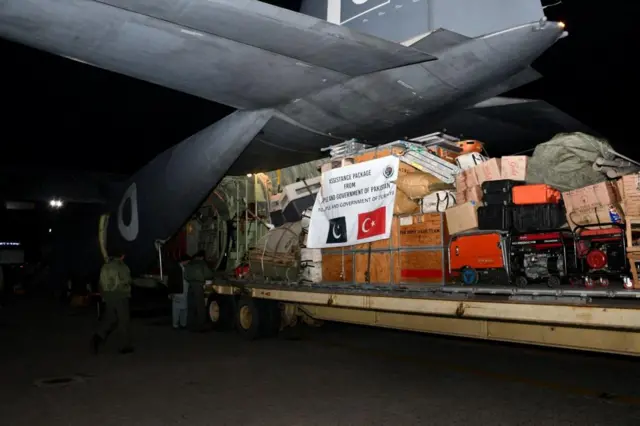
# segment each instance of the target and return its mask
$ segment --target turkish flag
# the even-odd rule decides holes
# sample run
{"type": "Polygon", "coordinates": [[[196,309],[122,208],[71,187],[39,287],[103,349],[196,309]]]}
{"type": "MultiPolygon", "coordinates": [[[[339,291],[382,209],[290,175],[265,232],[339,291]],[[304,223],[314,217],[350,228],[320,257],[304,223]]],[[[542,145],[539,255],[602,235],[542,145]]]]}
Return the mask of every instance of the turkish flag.
{"type": "Polygon", "coordinates": [[[358,230],[357,239],[363,239],[383,234],[385,234],[386,228],[386,206],[384,206],[372,211],[358,214],[358,230]]]}

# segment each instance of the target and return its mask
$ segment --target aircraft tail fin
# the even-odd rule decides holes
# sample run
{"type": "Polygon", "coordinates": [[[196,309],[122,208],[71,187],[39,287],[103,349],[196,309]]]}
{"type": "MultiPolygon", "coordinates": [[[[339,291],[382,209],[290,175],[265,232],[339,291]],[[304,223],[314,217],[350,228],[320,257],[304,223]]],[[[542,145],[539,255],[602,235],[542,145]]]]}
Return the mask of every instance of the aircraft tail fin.
{"type": "Polygon", "coordinates": [[[523,24],[537,21],[544,16],[541,0],[403,0],[303,0],[300,11],[305,14],[317,17],[339,25],[347,26],[351,29],[403,44],[418,37],[442,28],[473,38],[523,24]]]}

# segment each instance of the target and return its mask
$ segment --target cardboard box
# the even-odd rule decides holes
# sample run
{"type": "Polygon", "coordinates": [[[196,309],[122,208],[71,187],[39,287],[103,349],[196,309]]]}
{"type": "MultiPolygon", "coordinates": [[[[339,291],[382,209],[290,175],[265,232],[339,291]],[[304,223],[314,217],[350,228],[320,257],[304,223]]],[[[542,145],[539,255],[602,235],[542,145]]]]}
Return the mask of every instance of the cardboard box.
{"type": "Polygon", "coordinates": [[[525,181],[528,162],[529,156],[506,156],[501,158],[501,179],[506,179],[520,181],[525,181]]]}
{"type": "Polygon", "coordinates": [[[618,186],[620,194],[622,199],[632,198],[636,198],[640,199],[640,174],[632,174],[630,175],[626,175],[619,179],[620,185],[618,186]]]}
{"type": "Polygon", "coordinates": [[[620,199],[625,199],[623,178],[619,178],[621,179],[616,180],[616,188],[618,192],[620,199]]]}
{"type": "Polygon", "coordinates": [[[483,196],[483,192],[481,186],[478,185],[467,189],[465,192],[465,202],[472,201],[474,201],[478,203],[482,202],[483,196]]]}
{"type": "Polygon", "coordinates": [[[456,175],[456,177],[455,186],[457,191],[465,191],[467,188],[466,179],[466,175],[462,172],[456,175]]]}
{"type": "Polygon", "coordinates": [[[466,188],[470,188],[474,186],[480,185],[480,183],[479,179],[477,175],[477,170],[479,166],[472,168],[464,171],[465,181],[466,188]]]}
{"type": "Polygon", "coordinates": [[[480,204],[472,201],[449,208],[445,213],[448,231],[451,234],[457,233],[477,228],[478,224],[477,209],[480,204]]]}
{"type": "Polygon", "coordinates": [[[640,217],[640,197],[629,198],[625,199],[620,203],[623,210],[625,216],[629,216],[640,217]]]}
{"type": "MultiPolygon", "coordinates": [[[[478,180],[478,184],[488,181],[493,181],[502,179],[501,174],[501,162],[499,158],[493,158],[469,170],[475,170],[478,180]]],[[[467,183],[468,186],[473,186],[468,183],[467,183]]]]}
{"type": "Polygon", "coordinates": [[[613,223],[624,223],[624,214],[620,206],[616,204],[611,204],[609,205],[601,205],[594,207],[589,207],[579,208],[572,211],[567,211],[567,221],[572,230],[578,225],[593,225],[604,224],[598,228],[609,228],[613,225],[606,225],[613,223]]]}
{"type": "Polygon", "coordinates": [[[607,181],[597,184],[562,193],[566,211],[570,212],[575,210],[619,203],[619,197],[615,182],[607,181]]]}

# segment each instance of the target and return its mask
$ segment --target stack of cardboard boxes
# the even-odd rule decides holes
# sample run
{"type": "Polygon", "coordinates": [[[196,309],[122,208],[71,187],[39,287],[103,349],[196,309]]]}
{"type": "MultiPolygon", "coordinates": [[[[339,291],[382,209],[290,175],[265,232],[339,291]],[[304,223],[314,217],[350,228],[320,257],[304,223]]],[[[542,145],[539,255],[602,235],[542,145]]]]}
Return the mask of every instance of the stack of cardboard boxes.
{"type": "Polygon", "coordinates": [[[456,176],[456,199],[458,204],[462,204],[471,201],[480,202],[482,199],[482,193],[475,166],[466,170],[462,170],[461,173],[456,176]]]}
{"type": "MultiPolygon", "coordinates": [[[[620,204],[621,198],[615,181],[606,181],[597,184],[565,192],[562,195],[565,207],[567,221],[572,231],[577,226],[619,223],[623,223],[623,214],[620,204]]],[[[611,225],[603,225],[603,227],[611,225]]]]}
{"type": "MultiPolygon", "coordinates": [[[[570,228],[574,230],[577,226],[596,225],[602,228],[610,227],[614,224],[623,224],[625,216],[640,217],[640,173],[624,176],[616,181],[607,181],[562,193],[567,221],[570,228]]],[[[457,176],[456,185],[458,205],[447,210],[446,214],[450,233],[456,233],[477,228],[477,208],[483,204],[483,194],[481,188],[482,182],[505,179],[524,181],[526,177],[527,156],[512,156],[499,159],[491,159],[476,166],[465,170],[457,176]]]]}
{"type": "Polygon", "coordinates": [[[478,228],[477,208],[481,206],[483,194],[481,188],[482,182],[506,179],[525,181],[528,160],[528,156],[506,156],[501,158],[494,158],[462,171],[456,178],[456,193],[457,205],[447,210],[446,215],[449,233],[453,234],[478,228]]]}

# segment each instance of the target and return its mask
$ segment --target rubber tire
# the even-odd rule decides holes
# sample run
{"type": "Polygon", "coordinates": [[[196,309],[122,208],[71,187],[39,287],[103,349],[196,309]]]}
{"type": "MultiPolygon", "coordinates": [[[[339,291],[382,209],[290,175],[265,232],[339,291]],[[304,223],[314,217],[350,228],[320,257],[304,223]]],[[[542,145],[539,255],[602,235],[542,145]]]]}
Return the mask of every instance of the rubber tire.
{"type": "Polygon", "coordinates": [[[261,325],[264,319],[264,309],[259,309],[260,301],[250,297],[242,296],[236,304],[235,317],[236,330],[241,337],[247,340],[254,340],[259,338],[262,336],[263,328],[261,325]],[[240,318],[240,313],[245,306],[251,312],[252,320],[250,327],[247,329],[243,328],[240,318]]]}
{"type": "Polygon", "coordinates": [[[227,331],[234,327],[235,323],[233,301],[231,296],[225,296],[217,294],[213,294],[209,296],[207,303],[207,316],[211,325],[213,330],[218,331],[227,331]],[[213,301],[218,302],[219,310],[219,318],[217,322],[213,321],[210,314],[210,306],[213,301]]]}
{"type": "Polygon", "coordinates": [[[277,301],[261,299],[258,299],[258,308],[261,312],[261,319],[265,319],[261,323],[262,330],[261,331],[261,335],[265,337],[276,337],[280,331],[281,321],[281,314],[279,304],[277,301]]]}
{"type": "Polygon", "coordinates": [[[468,266],[464,266],[461,270],[461,278],[463,285],[469,285],[469,286],[478,284],[479,280],[479,275],[478,271],[473,268],[468,266]],[[472,280],[472,282],[467,283],[464,277],[466,273],[471,273],[475,274],[472,280]]]}
{"type": "Polygon", "coordinates": [[[547,281],[547,286],[550,288],[558,288],[560,287],[562,283],[560,278],[556,276],[550,276],[547,281]]]}
{"type": "Polygon", "coordinates": [[[515,279],[515,283],[516,287],[520,288],[524,288],[527,287],[528,283],[528,279],[524,276],[517,276],[515,279]]]}

